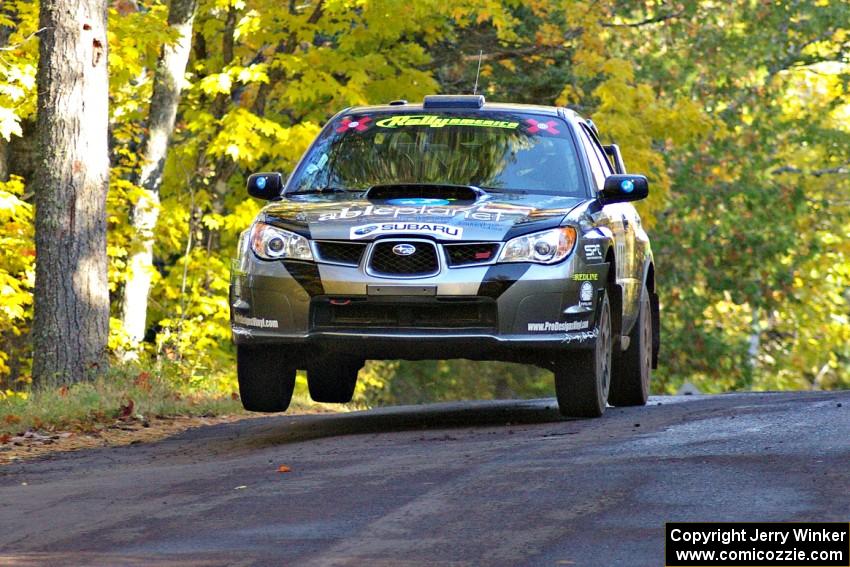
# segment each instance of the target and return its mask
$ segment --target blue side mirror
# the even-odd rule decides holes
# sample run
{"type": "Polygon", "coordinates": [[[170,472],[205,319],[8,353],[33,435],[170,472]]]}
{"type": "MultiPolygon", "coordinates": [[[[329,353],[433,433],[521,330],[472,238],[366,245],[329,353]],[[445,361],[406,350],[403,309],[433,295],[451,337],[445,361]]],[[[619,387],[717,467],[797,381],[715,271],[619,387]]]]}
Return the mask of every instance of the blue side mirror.
{"type": "Polygon", "coordinates": [[[607,177],[603,188],[599,195],[599,201],[604,204],[642,200],[648,196],[648,183],[646,177],[641,175],[623,174],[616,174],[607,177]]]}
{"type": "Polygon", "coordinates": [[[260,199],[269,200],[273,200],[279,198],[282,192],[284,184],[282,174],[275,172],[269,173],[258,173],[250,175],[247,182],[247,188],[249,195],[260,199]]]}

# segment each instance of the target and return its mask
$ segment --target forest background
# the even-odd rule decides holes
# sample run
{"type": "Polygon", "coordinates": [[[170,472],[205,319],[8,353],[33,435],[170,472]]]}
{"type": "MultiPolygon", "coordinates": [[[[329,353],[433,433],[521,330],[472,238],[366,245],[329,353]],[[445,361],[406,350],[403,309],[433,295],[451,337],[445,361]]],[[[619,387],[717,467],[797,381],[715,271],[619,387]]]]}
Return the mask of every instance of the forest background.
{"type": "MultiPolygon", "coordinates": [[[[687,381],[708,392],[750,389],[830,389],[850,387],[850,6],[845,0],[679,0],[415,0],[113,0],[108,7],[109,187],[107,201],[110,360],[112,368],[131,368],[135,376],[163,375],[176,391],[235,393],[234,349],[230,341],[227,296],[230,263],[239,236],[262,205],[245,194],[244,180],[251,171],[289,171],[326,120],[344,107],[403,99],[418,101],[428,93],[470,93],[481,52],[480,91],[491,101],[566,105],[595,120],[604,141],[620,144],[629,170],[649,176],[652,197],[638,207],[653,240],[662,313],[662,352],[652,391],[671,393],[687,381]]],[[[34,206],[40,162],[36,140],[37,74],[40,41],[39,4],[33,0],[1,0],[0,15],[0,397],[26,396],[32,381],[33,296],[35,283],[34,206]]],[[[551,396],[551,374],[535,368],[494,362],[370,362],[361,374],[357,401],[367,405],[469,398],[551,396]]]]}

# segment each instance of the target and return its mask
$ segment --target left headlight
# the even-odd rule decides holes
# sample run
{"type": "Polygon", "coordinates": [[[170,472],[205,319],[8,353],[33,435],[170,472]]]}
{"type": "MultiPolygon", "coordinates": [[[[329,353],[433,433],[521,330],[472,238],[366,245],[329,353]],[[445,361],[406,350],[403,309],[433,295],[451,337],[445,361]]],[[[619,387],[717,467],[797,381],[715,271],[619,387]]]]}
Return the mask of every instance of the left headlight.
{"type": "Polygon", "coordinates": [[[503,248],[498,260],[500,262],[530,262],[546,264],[552,264],[560,261],[567,257],[574,248],[576,240],[576,230],[572,227],[567,226],[555,229],[529,234],[511,239],[503,248]]]}
{"type": "Polygon", "coordinates": [[[252,249],[257,256],[265,260],[289,259],[306,260],[314,260],[308,239],[295,233],[272,226],[258,221],[252,228],[250,239],[252,249]]]}

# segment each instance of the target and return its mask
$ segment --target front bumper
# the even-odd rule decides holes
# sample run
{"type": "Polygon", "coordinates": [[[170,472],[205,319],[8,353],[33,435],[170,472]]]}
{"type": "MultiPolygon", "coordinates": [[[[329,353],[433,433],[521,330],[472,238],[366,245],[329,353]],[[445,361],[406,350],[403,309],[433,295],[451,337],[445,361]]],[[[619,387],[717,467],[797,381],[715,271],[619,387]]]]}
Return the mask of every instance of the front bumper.
{"type": "Polygon", "coordinates": [[[285,261],[265,262],[246,252],[234,265],[231,283],[231,320],[234,341],[238,344],[287,344],[296,352],[339,352],[371,359],[427,359],[464,358],[488,360],[528,361],[545,352],[590,348],[596,343],[595,316],[598,299],[607,279],[607,263],[588,264],[575,253],[557,265],[521,264],[498,264],[442,269],[437,275],[420,278],[391,279],[374,277],[361,267],[285,261]],[[594,288],[591,299],[582,301],[582,286],[594,288]]]}

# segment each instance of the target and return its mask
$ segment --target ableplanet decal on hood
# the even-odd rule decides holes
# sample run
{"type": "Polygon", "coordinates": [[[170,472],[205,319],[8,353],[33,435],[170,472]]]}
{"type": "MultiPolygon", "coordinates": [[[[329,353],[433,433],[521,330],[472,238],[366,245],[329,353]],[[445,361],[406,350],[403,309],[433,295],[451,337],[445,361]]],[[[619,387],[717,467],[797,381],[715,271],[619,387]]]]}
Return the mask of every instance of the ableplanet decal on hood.
{"type": "Polygon", "coordinates": [[[300,197],[287,199],[270,204],[264,211],[267,222],[291,229],[301,227],[312,239],[371,240],[381,236],[406,234],[431,237],[440,240],[501,240],[513,227],[530,223],[539,224],[544,221],[555,226],[583,199],[563,196],[501,194],[475,202],[453,202],[446,200],[405,198],[377,201],[338,195],[300,197]]]}
{"type": "Polygon", "coordinates": [[[368,217],[379,217],[396,219],[409,216],[425,216],[456,217],[481,221],[496,222],[502,221],[506,215],[516,215],[525,216],[534,211],[535,207],[486,202],[463,206],[432,206],[428,205],[416,206],[373,205],[369,204],[364,206],[358,205],[346,206],[337,211],[320,214],[316,221],[320,222],[368,217]]]}

